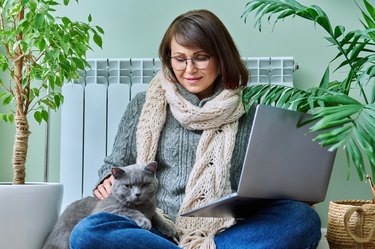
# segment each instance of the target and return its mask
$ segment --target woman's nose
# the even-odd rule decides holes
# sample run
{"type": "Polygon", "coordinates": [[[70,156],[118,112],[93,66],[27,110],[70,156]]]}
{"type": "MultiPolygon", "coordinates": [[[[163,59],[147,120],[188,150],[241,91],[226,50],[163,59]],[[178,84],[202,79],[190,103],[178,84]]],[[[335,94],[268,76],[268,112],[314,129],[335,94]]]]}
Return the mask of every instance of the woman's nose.
{"type": "Polygon", "coordinates": [[[189,73],[197,71],[197,69],[194,64],[192,60],[187,60],[186,63],[186,67],[185,71],[189,73]]]}

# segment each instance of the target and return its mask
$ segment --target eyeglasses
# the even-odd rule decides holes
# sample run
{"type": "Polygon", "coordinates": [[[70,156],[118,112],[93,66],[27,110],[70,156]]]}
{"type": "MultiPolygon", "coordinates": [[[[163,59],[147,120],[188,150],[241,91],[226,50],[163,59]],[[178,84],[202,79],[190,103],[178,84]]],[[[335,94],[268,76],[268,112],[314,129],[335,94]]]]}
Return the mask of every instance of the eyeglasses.
{"type": "Polygon", "coordinates": [[[198,55],[196,56],[195,56],[190,59],[185,58],[177,56],[173,57],[170,58],[172,68],[178,71],[181,71],[186,69],[188,61],[191,61],[195,68],[200,69],[202,70],[207,68],[209,64],[211,55],[198,55]]]}

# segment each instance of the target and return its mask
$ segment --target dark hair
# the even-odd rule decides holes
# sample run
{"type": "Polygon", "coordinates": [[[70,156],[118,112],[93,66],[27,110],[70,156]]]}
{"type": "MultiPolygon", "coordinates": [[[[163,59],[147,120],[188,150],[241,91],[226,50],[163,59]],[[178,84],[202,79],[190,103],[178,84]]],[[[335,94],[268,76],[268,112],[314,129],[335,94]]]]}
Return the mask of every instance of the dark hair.
{"type": "Polygon", "coordinates": [[[226,28],[219,18],[211,12],[207,10],[194,10],[185,13],[179,16],[172,22],[164,35],[159,48],[159,56],[162,62],[164,72],[167,78],[173,82],[177,82],[170,62],[171,52],[171,42],[173,37],[179,45],[191,48],[198,48],[202,49],[211,55],[216,57],[218,61],[220,70],[219,77],[221,76],[225,89],[234,89],[246,86],[249,77],[247,69],[242,61],[236,46],[231,36],[226,28]]]}

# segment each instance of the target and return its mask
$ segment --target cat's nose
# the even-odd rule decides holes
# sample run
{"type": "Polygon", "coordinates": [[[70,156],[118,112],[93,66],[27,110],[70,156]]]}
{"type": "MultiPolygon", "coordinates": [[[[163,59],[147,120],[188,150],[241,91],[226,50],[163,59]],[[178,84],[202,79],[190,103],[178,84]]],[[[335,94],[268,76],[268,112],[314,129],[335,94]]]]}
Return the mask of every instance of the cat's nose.
{"type": "Polygon", "coordinates": [[[136,197],[140,197],[141,195],[141,193],[136,193],[136,195],[135,193],[136,197]]]}

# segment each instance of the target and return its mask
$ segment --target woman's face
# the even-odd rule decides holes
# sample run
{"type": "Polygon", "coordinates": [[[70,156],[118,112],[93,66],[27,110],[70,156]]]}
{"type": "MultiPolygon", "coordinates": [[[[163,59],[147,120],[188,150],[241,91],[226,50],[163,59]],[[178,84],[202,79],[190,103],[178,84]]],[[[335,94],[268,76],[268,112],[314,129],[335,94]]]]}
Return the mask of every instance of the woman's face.
{"type": "MultiPolygon", "coordinates": [[[[213,56],[211,56],[203,50],[198,48],[189,48],[182,46],[177,43],[175,39],[172,39],[171,46],[171,54],[172,60],[180,61],[180,64],[184,63],[184,59],[189,59],[187,62],[186,68],[182,70],[176,70],[174,67],[173,70],[178,81],[185,89],[192,93],[197,95],[201,99],[211,96],[213,93],[215,84],[214,83],[219,73],[217,59],[213,56]],[[207,67],[203,69],[200,69],[196,67],[191,59],[196,57],[196,61],[201,60],[205,56],[209,56],[209,62],[207,67]]],[[[172,66],[173,64],[171,60],[172,66]]]]}

